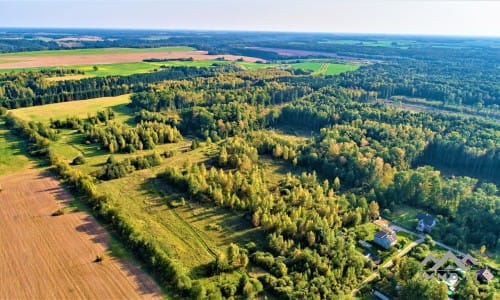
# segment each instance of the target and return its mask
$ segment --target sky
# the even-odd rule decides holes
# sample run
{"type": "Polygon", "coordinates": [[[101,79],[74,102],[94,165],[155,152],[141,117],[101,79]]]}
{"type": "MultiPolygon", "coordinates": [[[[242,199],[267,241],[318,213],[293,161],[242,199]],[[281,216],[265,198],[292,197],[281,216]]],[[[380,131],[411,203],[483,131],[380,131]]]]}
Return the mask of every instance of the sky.
{"type": "Polygon", "coordinates": [[[147,0],[141,1],[119,0],[0,0],[0,27],[83,28],[175,29],[220,30],[244,30],[267,31],[353,33],[371,33],[488,36],[500,36],[500,1],[460,0],[451,1],[445,0],[160,0],[147,0]]]}

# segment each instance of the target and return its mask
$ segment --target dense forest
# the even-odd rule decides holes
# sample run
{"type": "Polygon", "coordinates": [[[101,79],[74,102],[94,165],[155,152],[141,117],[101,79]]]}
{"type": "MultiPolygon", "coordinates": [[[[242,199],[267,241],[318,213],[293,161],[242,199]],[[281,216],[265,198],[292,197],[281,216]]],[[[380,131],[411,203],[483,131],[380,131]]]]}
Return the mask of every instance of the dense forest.
{"type": "MultiPolygon", "coordinates": [[[[259,41],[256,46],[328,52],[372,60],[355,71],[333,76],[320,76],[285,68],[247,70],[231,65],[206,68],[168,67],[152,73],[65,81],[50,83],[44,79],[53,71],[0,74],[0,104],[7,128],[28,141],[28,153],[47,159],[76,192],[85,195],[90,208],[113,228],[138,257],[148,265],[163,284],[183,297],[200,298],[249,298],[266,295],[286,299],[337,299],[351,294],[369,274],[379,269],[359,248],[358,243],[368,235],[362,229],[380,216],[387,217],[402,207],[432,213],[438,220],[431,237],[465,252],[483,247],[496,254],[500,251],[500,190],[500,123],[487,118],[457,114],[414,112],[386,106],[376,100],[402,96],[437,101],[447,104],[473,106],[477,109],[498,109],[500,94],[497,52],[476,45],[464,50],[418,46],[405,48],[331,44],[307,45],[308,36],[295,36],[300,43],[290,45],[285,35],[277,41],[259,41]],[[178,262],[137,231],[127,216],[113,207],[113,196],[97,191],[98,184],[124,177],[143,169],[155,169],[158,188],[183,197],[173,206],[194,203],[219,207],[242,217],[242,222],[262,233],[263,240],[245,244],[229,244],[226,253],[216,253],[214,261],[200,271],[206,277],[238,273],[238,281],[204,287],[201,279],[185,271],[178,262]],[[85,118],[71,117],[44,123],[23,121],[5,109],[125,94],[132,93],[128,107],[132,113],[129,123],[120,123],[112,110],[100,111],[85,118]],[[93,146],[106,155],[107,160],[88,175],[73,167],[87,163],[82,155],[67,162],[51,146],[67,130],[74,130],[82,144],[93,146]],[[173,163],[174,152],[157,152],[158,147],[188,140],[192,146],[185,153],[201,148],[208,159],[173,163]],[[257,278],[247,276],[249,266],[258,266],[262,274],[257,278]],[[277,176],[269,170],[269,164],[285,170],[277,176]],[[116,157],[128,154],[132,154],[123,160],[116,157]]],[[[447,299],[446,291],[441,284],[420,276],[422,269],[413,252],[411,257],[395,260],[393,270],[380,267],[380,286],[399,299],[447,299]]],[[[257,36],[242,34],[234,41],[220,32],[221,39],[193,38],[185,33],[161,43],[169,44],[183,43],[217,52],[229,50],[242,55],[243,45],[257,36]]],[[[478,290],[476,282],[464,280],[458,288],[457,299],[492,295],[489,289],[478,290]]],[[[251,54],[281,61],[282,56],[261,50],[252,50],[251,54]]],[[[317,35],[315,41],[330,37],[317,35]]]]}

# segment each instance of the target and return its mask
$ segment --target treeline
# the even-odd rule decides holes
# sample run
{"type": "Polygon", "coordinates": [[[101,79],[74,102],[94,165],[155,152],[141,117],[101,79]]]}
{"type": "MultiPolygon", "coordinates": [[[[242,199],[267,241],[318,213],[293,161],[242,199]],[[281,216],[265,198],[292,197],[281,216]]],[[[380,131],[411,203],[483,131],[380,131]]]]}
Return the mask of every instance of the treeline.
{"type": "Polygon", "coordinates": [[[109,157],[103,167],[97,171],[93,174],[96,178],[104,180],[110,180],[124,177],[132,172],[137,170],[141,170],[149,168],[160,165],[162,161],[161,155],[155,152],[153,154],[135,157],[133,158],[127,158],[120,162],[113,156],[109,157]]]}
{"type": "Polygon", "coordinates": [[[436,100],[446,104],[460,105],[464,104],[481,108],[488,106],[497,110],[500,106],[500,90],[498,83],[500,76],[490,61],[478,63],[463,62],[459,63],[419,60],[399,60],[389,63],[381,63],[364,66],[355,71],[342,74],[336,79],[339,85],[348,88],[361,88],[367,91],[377,92],[379,98],[388,99],[393,96],[405,96],[415,98],[423,98],[429,100],[436,100]]]}
{"type": "Polygon", "coordinates": [[[156,72],[130,75],[131,76],[116,76],[85,78],[78,80],[67,80],[55,82],[49,82],[44,79],[44,74],[39,72],[15,73],[0,75],[0,105],[10,109],[48,104],[61,102],[122,95],[127,93],[140,91],[146,89],[147,84],[159,82],[165,80],[213,76],[216,72],[216,68],[178,67],[168,67],[156,72]]]}
{"type": "Polygon", "coordinates": [[[123,124],[111,122],[105,126],[101,126],[85,123],[83,130],[85,140],[91,143],[99,143],[103,149],[107,150],[111,153],[123,152],[124,153],[132,153],[138,150],[147,150],[154,149],[157,144],[175,143],[182,140],[182,136],[178,129],[164,123],[152,122],[142,122],[133,127],[123,124]]]}
{"type": "Polygon", "coordinates": [[[464,170],[465,175],[487,178],[495,181],[499,181],[500,159],[500,148],[491,148],[486,150],[479,148],[472,148],[468,147],[463,143],[441,137],[433,140],[427,146],[425,150],[415,162],[417,165],[422,164],[429,164],[438,167],[450,168],[464,170]]]}

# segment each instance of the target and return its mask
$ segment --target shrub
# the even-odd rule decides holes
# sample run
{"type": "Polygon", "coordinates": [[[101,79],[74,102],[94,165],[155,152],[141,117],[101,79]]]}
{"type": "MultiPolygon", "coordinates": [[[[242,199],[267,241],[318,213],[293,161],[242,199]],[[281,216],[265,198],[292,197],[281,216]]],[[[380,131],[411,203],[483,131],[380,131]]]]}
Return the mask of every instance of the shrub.
{"type": "Polygon", "coordinates": [[[72,162],[71,164],[74,165],[81,165],[86,163],[85,159],[82,155],[78,155],[80,156],[75,157],[72,162]]]}
{"type": "Polygon", "coordinates": [[[62,208],[58,208],[56,211],[51,214],[51,216],[59,216],[64,214],[65,212],[62,208]]]}

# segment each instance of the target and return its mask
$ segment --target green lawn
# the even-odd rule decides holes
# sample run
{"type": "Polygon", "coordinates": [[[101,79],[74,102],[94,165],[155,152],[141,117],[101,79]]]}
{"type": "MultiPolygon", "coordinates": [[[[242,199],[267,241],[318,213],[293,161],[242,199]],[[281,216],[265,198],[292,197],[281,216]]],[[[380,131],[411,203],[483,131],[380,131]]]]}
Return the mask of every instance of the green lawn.
{"type": "Polygon", "coordinates": [[[417,225],[418,220],[417,222],[416,215],[420,212],[422,212],[422,210],[407,206],[406,206],[400,205],[402,206],[399,206],[392,212],[387,216],[383,216],[385,217],[397,224],[401,225],[406,228],[414,231],[417,225]]]}
{"type": "Polygon", "coordinates": [[[51,119],[63,119],[67,117],[77,116],[81,118],[87,117],[89,113],[94,115],[97,111],[101,111],[109,108],[116,112],[116,120],[121,121],[127,121],[131,116],[131,110],[126,106],[130,101],[130,95],[120,95],[122,96],[97,98],[93,99],[58,103],[39,106],[29,107],[12,110],[15,115],[25,120],[32,121],[47,122],[51,119]]]}
{"type": "Polygon", "coordinates": [[[2,119],[0,119],[0,176],[6,174],[15,172],[27,168],[31,163],[27,156],[24,153],[24,143],[14,136],[15,135],[10,134],[4,123],[2,119]]]}
{"type": "Polygon", "coordinates": [[[41,56],[59,56],[78,55],[101,54],[119,54],[159,52],[176,52],[191,51],[195,49],[191,47],[179,46],[175,46],[173,47],[143,48],[95,48],[81,49],[59,50],[30,51],[26,52],[2,53],[0,57],[18,57],[41,56]]]}

